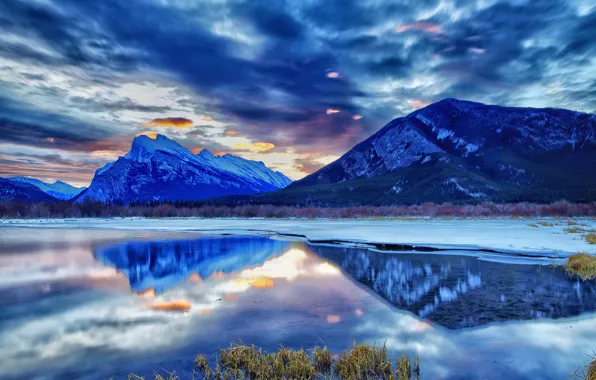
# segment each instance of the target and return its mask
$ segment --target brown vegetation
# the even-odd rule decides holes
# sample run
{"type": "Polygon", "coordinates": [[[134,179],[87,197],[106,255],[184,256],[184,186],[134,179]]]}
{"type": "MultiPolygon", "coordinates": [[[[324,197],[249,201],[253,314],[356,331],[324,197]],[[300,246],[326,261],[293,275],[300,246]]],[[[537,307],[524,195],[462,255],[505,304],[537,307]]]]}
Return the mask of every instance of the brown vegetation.
{"type": "Polygon", "coordinates": [[[572,376],[573,379],[594,380],[596,380],[596,355],[595,353],[592,357],[592,361],[584,367],[577,370],[576,371],[572,376]]]}
{"type": "MultiPolygon", "coordinates": [[[[582,204],[575,204],[564,201],[547,204],[534,204],[526,203],[504,204],[487,203],[472,205],[458,205],[425,203],[420,205],[402,206],[314,207],[267,205],[215,205],[198,202],[179,202],[136,204],[125,205],[94,202],[78,203],[65,202],[43,203],[35,203],[20,201],[0,201],[0,218],[68,218],[91,217],[197,217],[214,218],[218,217],[265,218],[331,218],[335,219],[348,218],[394,218],[417,217],[471,218],[508,217],[515,219],[522,217],[539,217],[596,216],[596,203],[582,204]]],[[[539,222],[544,226],[551,226],[549,222],[539,222]]]]}
{"type": "Polygon", "coordinates": [[[569,275],[579,275],[583,280],[587,280],[596,279],[596,256],[592,256],[585,253],[579,253],[569,257],[565,265],[565,269],[569,275]]]}
{"type": "MultiPolygon", "coordinates": [[[[375,346],[355,343],[353,347],[339,355],[339,359],[335,360],[327,348],[314,347],[310,356],[304,349],[292,350],[281,347],[276,353],[264,353],[261,349],[254,346],[234,345],[226,349],[221,350],[214,367],[209,365],[209,360],[203,355],[198,355],[194,361],[195,373],[194,378],[213,379],[326,379],[330,378],[343,379],[380,379],[403,380],[418,379],[420,374],[420,362],[416,356],[413,363],[404,354],[396,360],[395,367],[389,358],[385,346],[375,346]]],[[[171,380],[179,379],[174,372],[165,376],[155,374],[154,380],[166,379],[171,380]]],[[[129,379],[141,380],[144,378],[129,374],[129,379]]]]}

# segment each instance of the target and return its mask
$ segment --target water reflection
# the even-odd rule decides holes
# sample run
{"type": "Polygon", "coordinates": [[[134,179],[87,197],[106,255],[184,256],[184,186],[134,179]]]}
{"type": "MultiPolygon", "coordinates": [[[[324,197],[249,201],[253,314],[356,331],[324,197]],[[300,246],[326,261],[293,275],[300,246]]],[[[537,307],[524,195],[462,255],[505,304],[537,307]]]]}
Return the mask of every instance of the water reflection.
{"type": "Polygon", "coordinates": [[[191,277],[196,281],[213,276],[218,277],[252,266],[263,263],[267,259],[285,250],[289,243],[270,239],[265,237],[207,237],[191,240],[159,241],[146,241],[128,242],[107,246],[99,246],[94,248],[94,256],[100,261],[121,271],[128,277],[132,290],[142,295],[160,293],[191,277]]]}
{"type": "MultiPolygon", "coordinates": [[[[498,308],[504,319],[514,315],[515,308],[544,311],[547,304],[561,315],[583,313],[594,300],[593,283],[578,283],[543,267],[481,262],[471,257],[435,255],[390,255],[354,249],[311,247],[299,242],[280,242],[261,237],[210,237],[180,240],[185,236],[155,236],[162,241],[138,242],[139,236],[132,232],[118,234],[119,243],[106,243],[107,231],[79,231],[77,241],[70,242],[67,231],[55,230],[43,240],[61,244],[68,249],[48,253],[31,249],[25,257],[0,255],[0,270],[12,275],[0,281],[1,300],[0,317],[0,346],[11,348],[0,352],[0,379],[126,379],[130,371],[150,379],[155,369],[175,370],[179,378],[192,378],[192,361],[198,352],[210,355],[233,342],[253,343],[269,351],[285,346],[295,348],[326,344],[335,355],[354,341],[386,343],[392,356],[417,353],[422,359],[422,379],[555,379],[568,377],[596,347],[596,314],[585,314],[578,317],[486,324],[477,328],[447,329],[440,326],[451,323],[456,327],[487,323],[498,308]],[[433,305],[438,305],[424,315],[425,305],[433,305]],[[471,319],[484,315],[482,323],[471,319]],[[59,267],[69,267],[69,271],[58,271],[59,267]],[[379,295],[389,301],[380,303],[379,295]]],[[[21,235],[6,229],[14,243],[36,241],[42,233],[32,229],[21,235]]]]}
{"type": "Polygon", "coordinates": [[[343,249],[334,247],[314,246],[312,250],[322,257],[330,259],[339,265],[343,271],[400,309],[405,309],[433,322],[452,329],[476,326],[497,322],[532,319],[569,317],[596,310],[596,281],[585,282],[568,276],[563,269],[540,265],[510,264],[480,260],[472,256],[383,253],[361,249],[343,249]]]}

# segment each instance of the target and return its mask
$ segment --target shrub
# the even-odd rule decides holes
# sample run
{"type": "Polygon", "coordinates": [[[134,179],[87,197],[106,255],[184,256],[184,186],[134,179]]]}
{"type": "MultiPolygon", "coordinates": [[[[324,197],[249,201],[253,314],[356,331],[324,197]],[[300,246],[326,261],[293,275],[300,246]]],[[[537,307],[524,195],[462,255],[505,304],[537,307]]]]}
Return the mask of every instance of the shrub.
{"type": "Polygon", "coordinates": [[[569,257],[565,265],[566,272],[570,275],[579,275],[583,280],[587,280],[596,279],[596,256],[592,256],[585,253],[579,253],[569,257]]]}

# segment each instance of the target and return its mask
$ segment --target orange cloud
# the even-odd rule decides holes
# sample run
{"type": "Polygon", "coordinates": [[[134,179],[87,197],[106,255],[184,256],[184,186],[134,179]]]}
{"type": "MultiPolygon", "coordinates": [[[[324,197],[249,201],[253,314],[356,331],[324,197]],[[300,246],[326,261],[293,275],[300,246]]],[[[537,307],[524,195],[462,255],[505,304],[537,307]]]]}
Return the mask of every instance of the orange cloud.
{"type": "Polygon", "coordinates": [[[116,150],[95,150],[97,151],[93,151],[90,153],[94,156],[105,157],[115,157],[120,155],[124,155],[125,153],[124,151],[116,150]]]}
{"type": "Polygon", "coordinates": [[[136,135],[137,137],[143,135],[148,137],[154,140],[157,138],[158,133],[156,132],[141,132],[136,135]]]}
{"type": "Polygon", "coordinates": [[[411,30],[416,30],[421,31],[432,34],[443,34],[445,33],[442,29],[440,25],[427,21],[420,21],[413,23],[400,26],[394,30],[398,33],[402,33],[411,30]]]}
{"type": "Polygon", "coordinates": [[[329,314],[331,315],[327,315],[327,322],[331,324],[333,324],[337,323],[341,321],[341,319],[339,315],[335,315],[329,314]]]}
{"type": "Polygon", "coordinates": [[[335,109],[327,109],[326,112],[327,115],[335,114],[340,112],[339,110],[335,109]]]}
{"type": "Polygon", "coordinates": [[[363,116],[361,115],[355,115],[351,118],[353,118],[353,120],[358,120],[362,119],[363,116]]]}
{"type": "Polygon", "coordinates": [[[55,143],[55,138],[51,137],[47,137],[49,138],[45,138],[44,141],[44,142],[55,143]]]}
{"type": "Polygon", "coordinates": [[[257,278],[250,283],[252,287],[261,289],[270,288],[274,287],[274,281],[272,278],[268,277],[259,277],[257,278]]]}
{"type": "Polygon", "coordinates": [[[214,122],[214,119],[211,117],[201,117],[200,119],[201,121],[210,122],[214,122]]]}
{"type": "Polygon", "coordinates": [[[237,130],[230,129],[225,131],[225,134],[228,135],[233,136],[238,135],[241,133],[237,130]]]}
{"type": "Polygon", "coordinates": [[[340,74],[337,72],[329,72],[328,74],[327,72],[327,77],[330,78],[335,79],[340,77],[340,74]]]}
{"type": "Polygon", "coordinates": [[[276,146],[272,143],[266,142],[257,142],[253,144],[238,144],[234,145],[235,150],[236,149],[247,150],[254,152],[265,152],[273,149],[276,146]]]}
{"type": "Polygon", "coordinates": [[[170,117],[166,118],[158,118],[154,119],[149,122],[143,125],[148,128],[163,127],[186,128],[190,128],[193,124],[192,120],[180,117],[170,117]]]}
{"type": "Polygon", "coordinates": [[[205,149],[203,147],[199,147],[197,148],[192,148],[190,149],[193,154],[198,154],[203,150],[205,149]]]}
{"type": "Polygon", "coordinates": [[[214,278],[218,279],[225,278],[225,273],[222,271],[215,271],[210,274],[209,278],[214,278]]]}
{"type": "Polygon", "coordinates": [[[191,303],[185,300],[173,300],[175,301],[163,302],[159,302],[147,304],[145,306],[150,309],[158,311],[187,311],[191,309],[191,303]]]}
{"type": "Polygon", "coordinates": [[[142,297],[146,298],[150,298],[154,297],[156,293],[154,288],[149,288],[139,292],[135,292],[136,295],[142,297]]]}
{"type": "Polygon", "coordinates": [[[430,103],[425,102],[418,100],[411,100],[408,102],[411,107],[416,108],[416,109],[425,107],[429,105],[430,103]]]}
{"type": "Polygon", "coordinates": [[[193,273],[188,277],[188,281],[196,283],[200,283],[204,281],[202,279],[201,277],[197,272],[193,273]]]}

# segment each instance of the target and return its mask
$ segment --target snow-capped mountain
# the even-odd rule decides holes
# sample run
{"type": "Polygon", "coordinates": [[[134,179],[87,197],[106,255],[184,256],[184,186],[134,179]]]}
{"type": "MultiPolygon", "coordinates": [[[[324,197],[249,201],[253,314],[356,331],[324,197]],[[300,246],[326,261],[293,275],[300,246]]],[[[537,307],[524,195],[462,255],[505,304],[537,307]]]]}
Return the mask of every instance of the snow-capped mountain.
{"type": "Polygon", "coordinates": [[[392,121],[372,136],[359,144],[339,159],[279,192],[256,197],[255,201],[279,203],[311,203],[323,205],[368,204],[406,204],[426,202],[528,201],[547,202],[562,199],[581,202],[596,200],[596,115],[559,109],[543,109],[500,107],[453,99],[446,99],[392,121]]]}
{"type": "Polygon", "coordinates": [[[232,155],[216,156],[205,150],[196,155],[186,148],[162,135],[158,135],[155,139],[142,135],[134,138],[130,151],[123,157],[97,170],[90,186],[77,197],[75,201],[95,200],[106,202],[115,202],[181,200],[196,200],[228,195],[252,194],[277,190],[288,185],[292,181],[281,173],[272,171],[261,162],[246,160],[232,155]]]}
{"type": "Polygon", "coordinates": [[[46,202],[57,201],[57,199],[47,194],[35,186],[28,183],[14,181],[4,178],[0,178],[0,201],[10,201],[17,200],[35,202],[46,202]]]}
{"type": "Polygon", "coordinates": [[[72,198],[78,194],[86,188],[84,187],[75,187],[69,184],[59,180],[52,183],[47,183],[35,178],[18,176],[20,177],[11,177],[6,179],[14,182],[27,183],[35,186],[47,194],[48,194],[55,198],[62,200],[67,200],[72,198]]]}

